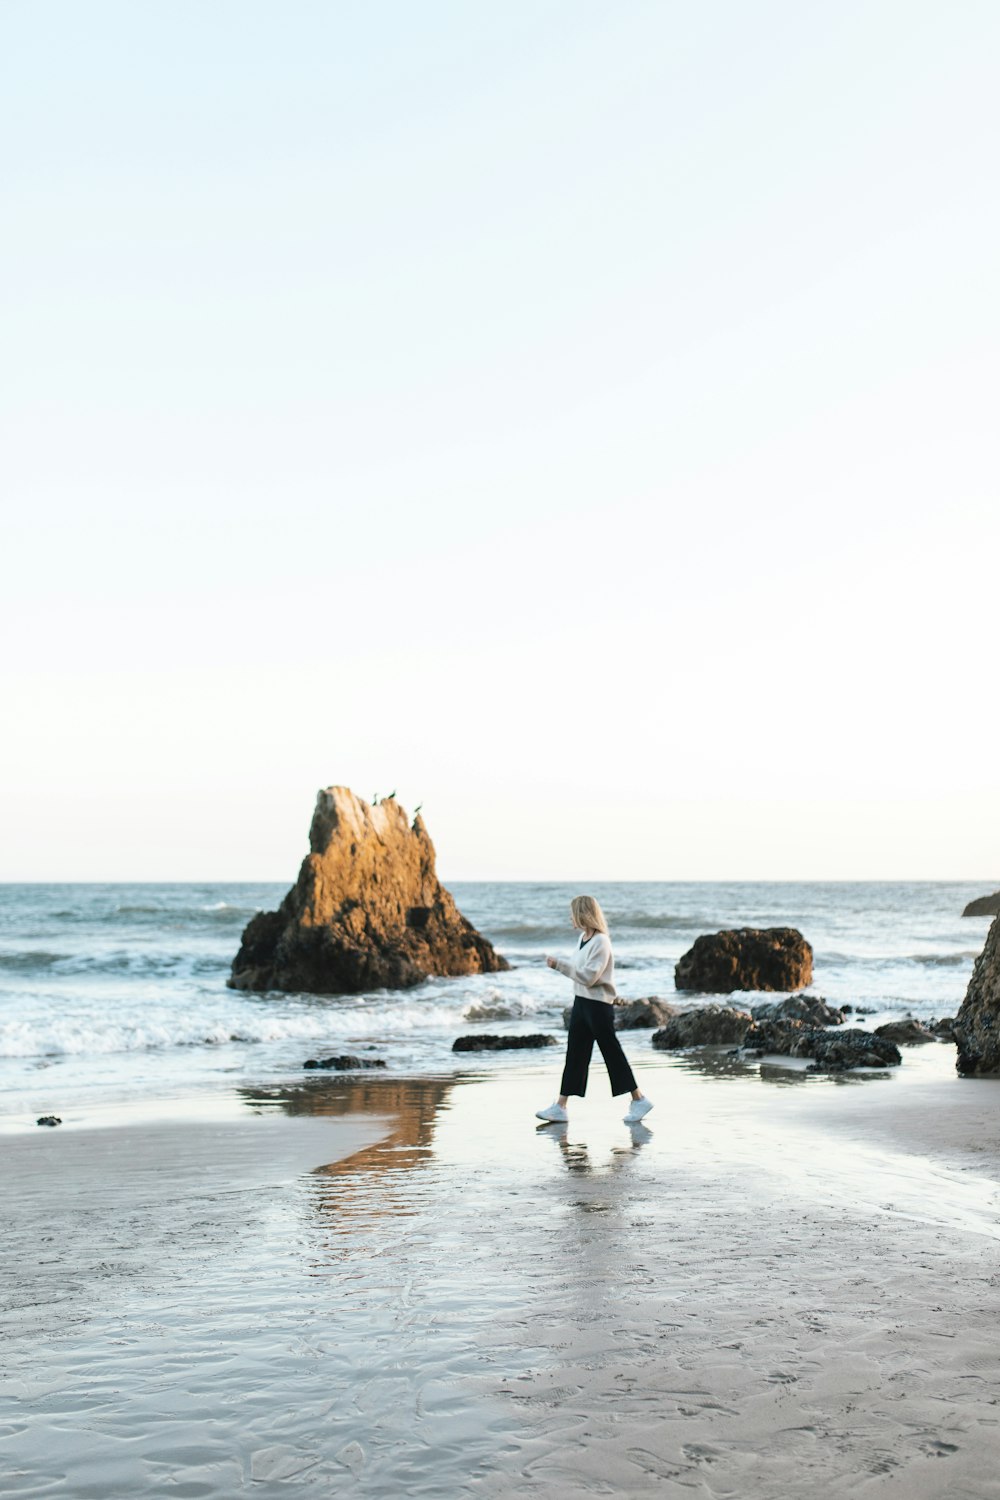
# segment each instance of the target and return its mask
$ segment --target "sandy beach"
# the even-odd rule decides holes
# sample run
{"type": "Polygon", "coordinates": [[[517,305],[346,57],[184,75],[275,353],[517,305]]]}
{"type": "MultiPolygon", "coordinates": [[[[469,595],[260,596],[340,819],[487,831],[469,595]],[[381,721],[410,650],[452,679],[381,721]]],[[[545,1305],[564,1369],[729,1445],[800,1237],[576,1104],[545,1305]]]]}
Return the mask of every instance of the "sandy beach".
{"type": "Polygon", "coordinates": [[[986,1497],[998,1493],[997,1278],[1000,1086],[954,1078],[951,1046],[912,1049],[898,1073],[826,1079],[712,1052],[658,1057],[633,1038],[632,1050],[657,1106],[646,1127],[626,1128],[600,1077],[567,1126],[535,1128],[531,1111],[550,1094],[551,1068],[540,1063],[439,1078],[312,1077],[300,1086],[240,1090],[213,1106],[186,1102],[5,1137],[3,1462],[6,1492],[18,1496],[319,1495],[701,1494],[718,1497],[826,1494],[986,1497]]]}

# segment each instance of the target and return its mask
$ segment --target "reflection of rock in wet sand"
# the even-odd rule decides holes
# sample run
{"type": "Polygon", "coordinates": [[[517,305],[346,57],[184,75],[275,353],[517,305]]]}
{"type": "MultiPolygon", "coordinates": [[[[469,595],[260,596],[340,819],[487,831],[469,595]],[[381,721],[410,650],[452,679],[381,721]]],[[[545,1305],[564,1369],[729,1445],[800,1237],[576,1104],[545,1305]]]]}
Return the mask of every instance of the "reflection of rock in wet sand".
{"type": "Polygon", "coordinates": [[[287,1114],[316,1116],[377,1115],[386,1119],[391,1129],[375,1146],[365,1148],[351,1156],[317,1169],[317,1175],[338,1177],[375,1171],[400,1172],[423,1163],[431,1152],[437,1112],[446,1105],[455,1081],[450,1078],[403,1078],[359,1077],[310,1080],[300,1086],[277,1090],[245,1088],[239,1091],[246,1100],[278,1106],[287,1114]]]}

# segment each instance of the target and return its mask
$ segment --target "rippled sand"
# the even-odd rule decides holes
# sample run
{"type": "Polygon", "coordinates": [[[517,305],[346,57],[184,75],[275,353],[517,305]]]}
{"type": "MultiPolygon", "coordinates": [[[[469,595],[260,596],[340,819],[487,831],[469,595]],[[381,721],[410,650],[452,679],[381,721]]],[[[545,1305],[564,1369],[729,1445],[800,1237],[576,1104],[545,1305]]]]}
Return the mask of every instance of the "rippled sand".
{"type": "Polygon", "coordinates": [[[458,1079],[311,1078],[299,1088],[241,1092],[238,1117],[109,1125],[5,1137],[4,1344],[0,1454],[7,1495],[104,1497],[273,1495],[695,1495],[730,1497],[833,1495],[990,1497],[1000,1492],[1000,1377],[997,1354],[999,1082],[956,1079],[950,1046],[910,1051],[899,1073],[831,1081],[714,1055],[649,1058],[644,1040],[628,1040],[656,1106],[645,1128],[626,1128],[600,1074],[567,1128],[536,1126],[531,1112],[552,1096],[552,1061],[492,1067],[458,1079]]]}

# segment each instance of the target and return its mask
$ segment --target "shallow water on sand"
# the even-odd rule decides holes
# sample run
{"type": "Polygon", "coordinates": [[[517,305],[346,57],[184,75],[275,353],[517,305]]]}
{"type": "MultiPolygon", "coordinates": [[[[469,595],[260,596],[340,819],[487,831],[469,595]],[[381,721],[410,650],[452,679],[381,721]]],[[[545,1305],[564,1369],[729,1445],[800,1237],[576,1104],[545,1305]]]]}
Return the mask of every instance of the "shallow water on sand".
{"type": "Polygon", "coordinates": [[[945,1046],[924,1049],[908,1073],[823,1079],[707,1053],[650,1059],[642,1075],[657,1104],[645,1127],[627,1128],[601,1077],[566,1128],[533,1126],[532,1110],[551,1096],[550,1068],[523,1065],[506,1073],[425,1078],[310,1079],[300,1087],[241,1090],[246,1111],[377,1121],[381,1136],[348,1158],[277,1186],[177,1177],[163,1193],[108,1183],[90,1205],[64,1193],[21,1198],[6,1235],[2,1452],[9,1495],[97,1497],[299,1495],[643,1494],[794,1495],[898,1478],[901,1494],[922,1494],[929,1456],[950,1456],[957,1494],[984,1494],[998,1411],[994,1293],[999,1203],[997,1173],[972,1157],[908,1151],[878,1128],[931,1090],[962,1091],[1000,1123],[1000,1094],[955,1080],[945,1046]]]}

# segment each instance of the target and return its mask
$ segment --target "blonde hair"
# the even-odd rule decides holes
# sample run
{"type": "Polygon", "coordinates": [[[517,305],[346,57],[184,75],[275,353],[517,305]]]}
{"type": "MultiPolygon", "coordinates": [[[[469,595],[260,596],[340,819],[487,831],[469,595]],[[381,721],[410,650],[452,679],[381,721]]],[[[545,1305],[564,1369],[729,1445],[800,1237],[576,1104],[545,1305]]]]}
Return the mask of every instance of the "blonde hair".
{"type": "Polygon", "coordinates": [[[582,930],[592,930],[608,934],[607,922],[599,903],[595,898],[587,895],[581,895],[573,898],[570,903],[573,925],[582,930]]]}

